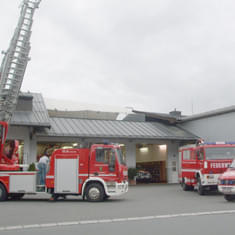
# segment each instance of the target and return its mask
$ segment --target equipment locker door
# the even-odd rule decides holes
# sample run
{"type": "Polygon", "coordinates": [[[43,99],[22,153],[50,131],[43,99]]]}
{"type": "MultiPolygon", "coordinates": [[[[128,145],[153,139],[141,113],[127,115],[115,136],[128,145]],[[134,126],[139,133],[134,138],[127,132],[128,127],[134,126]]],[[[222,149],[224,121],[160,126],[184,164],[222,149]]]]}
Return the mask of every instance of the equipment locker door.
{"type": "Polygon", "coordinates": [[[66,193],[64,194],[70,193],[78,193],[78,167],[79,159],[77,158],[66,159],[58,158],[59,159],[55,159],[55,193],[66,193]]]}
{"type": "Polygon", "coordinates": [[[35,193],[36,191],[36,173],[34,172],[21,172],[19,173],[17,175],[17,173],[10,175],[10,179],[9,192],[12,193],[35,193]]]}

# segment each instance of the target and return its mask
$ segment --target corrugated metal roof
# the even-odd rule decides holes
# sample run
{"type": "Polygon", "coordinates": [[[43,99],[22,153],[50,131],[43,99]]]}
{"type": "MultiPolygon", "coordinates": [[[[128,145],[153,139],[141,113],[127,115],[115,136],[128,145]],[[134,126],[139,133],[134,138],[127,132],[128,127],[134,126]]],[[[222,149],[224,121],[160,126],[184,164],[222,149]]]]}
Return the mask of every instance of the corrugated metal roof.
{"type": "MultiPolygon", "coordinates": [[[[18,125],[31,126],[50,127],[50,120],[44,101],[42,95],[38,93],[25,93],[25,95],[28,96],[29,94],[33,96],[33,100],[32,111],[15,111],[10,122],[11,125],[18,125]]],[[[23,96],[24,94],[24,93],[22,94],[23,96]]]]}
{"type": "Polygon", "coordinates": [[[119,113],[115,112],[105,112],[88,110],[76,111],[66,111],[58,110],[54,109],[56,110],[48,110],[48,112],[50,117],[65,118],[77,118],[81,119],[102,120],[116,120],[117,117],[119,113]]]}
{"type": "Polygon", "coordinates": [[[92,120],[80,119],[58,118],[50,118],[51,124],[51,128],[44,131],[44,133],[38,133],[39,136],[77,137],[102,138],[117,138],[140,139],[167,139],[190,140],[194,140],[198,138],[198,137],[178,127],[165,125],[160,123],[144,122],[115,121],[107,120],[92,120]]]}

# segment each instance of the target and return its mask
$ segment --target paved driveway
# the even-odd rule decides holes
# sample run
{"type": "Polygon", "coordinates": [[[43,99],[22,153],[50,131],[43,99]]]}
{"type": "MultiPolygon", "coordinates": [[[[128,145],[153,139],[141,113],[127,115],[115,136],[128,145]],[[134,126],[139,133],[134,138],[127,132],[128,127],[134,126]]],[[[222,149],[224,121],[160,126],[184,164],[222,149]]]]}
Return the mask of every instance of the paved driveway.
{"type": "Polygon", "coordinates": [[[81,232],[80,234],[105,234],[98,229],[108,230],[112,230],[112,234],[120,234],[121,230],[124,234],[129,234],[130,230],[136,234],[142,234],[144,227],[147,234],[153,234],[156,229],[164,234],[186,234],[189,230],[192,234],[203,227],[208,228],[210,223],[214,224],[207,234],[215,230],[213,234],[218,234],[219,229],[226,230],[235,229],[235,203],[225,201],[222,195],[215,193],[203,196],[199,196],[196,192],[186,192],[182,191],[179,185],[144,185],[131,187],[128,193],[119,198],[113,198],[101,203],[90,203],[76,197],[69,197],[67,201],[48,202],[49,196],[44,194],[37,196],[28,196],[19,201],[9,201],[0,203],[1,212],[0,227],[0,234],[15,234],[16,230],[18,234],[45,234],[74,234],[74,231],[81,232]],[[175,232],[181,228],[181,233],[175,232]]]}

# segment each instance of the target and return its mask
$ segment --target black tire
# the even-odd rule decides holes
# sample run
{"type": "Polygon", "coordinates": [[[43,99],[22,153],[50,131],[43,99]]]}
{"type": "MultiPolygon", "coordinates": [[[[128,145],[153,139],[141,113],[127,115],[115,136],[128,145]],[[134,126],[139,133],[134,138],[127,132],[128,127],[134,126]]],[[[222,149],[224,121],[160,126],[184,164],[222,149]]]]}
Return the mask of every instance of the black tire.
{"type": "Polygon", "coordinates": [[[234,201],[235,199],[235,195],[224,195],[225,200],[230,201],[234,201]]]}
{"type": "Polygon", "coordinates": [[[14,200],[18,200],[22,199],[22,198],[24,195],[24,193],[13,193],[15,194],[10,194],[9,197],[14,200]]]}
{"type": "Polygon", "coordinates": [[[192,187],[186,184],[184,179],[183,177],[181,184],[181,188],[182,186],[183,191],[188,191],[192,189],[192,187]]]}
{"type": "Polygon", "coordinates": [[[106,195],[105,195],[104,198],[104,200],[107,200],[111,197],[106,195]]]}
{"type": "Polygon", "coordinates": [[[91,202],[99,202],[104,200],[105,195],[104,190],[102,185],[98,183],[93,183],[89,184],[86,188],[85,194],[88,201],[91,202]]]}
{"type": "Polygon", "coordinates": [[[201,183],[201,180],[199,176],[197,179],[197,191],[199,195],[205,195],[205,190],[201,183]]]}
{"type": "Polygon", "coordinates": [[[7,195],[8,197],[7,192],[5,188],[4,185],[3,186],[0,182],[0,201],[4,201],[7,200],[7,195]]]}

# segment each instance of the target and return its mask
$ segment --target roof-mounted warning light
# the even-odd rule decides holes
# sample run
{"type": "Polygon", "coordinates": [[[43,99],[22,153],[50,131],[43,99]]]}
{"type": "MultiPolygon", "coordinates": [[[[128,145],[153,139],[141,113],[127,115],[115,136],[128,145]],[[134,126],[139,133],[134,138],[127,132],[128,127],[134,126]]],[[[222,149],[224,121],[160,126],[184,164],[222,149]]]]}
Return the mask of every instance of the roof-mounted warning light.
{"type": "Polygon", "coordinates": [[[215,142],[205,142],[200,145],[235,145],[235,142],[231,141],[217,141],[215,142]]]}

